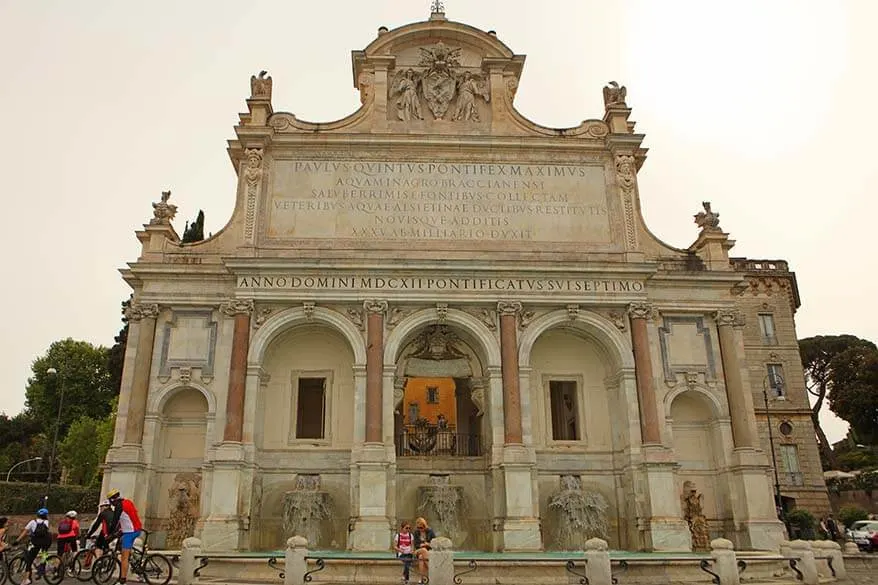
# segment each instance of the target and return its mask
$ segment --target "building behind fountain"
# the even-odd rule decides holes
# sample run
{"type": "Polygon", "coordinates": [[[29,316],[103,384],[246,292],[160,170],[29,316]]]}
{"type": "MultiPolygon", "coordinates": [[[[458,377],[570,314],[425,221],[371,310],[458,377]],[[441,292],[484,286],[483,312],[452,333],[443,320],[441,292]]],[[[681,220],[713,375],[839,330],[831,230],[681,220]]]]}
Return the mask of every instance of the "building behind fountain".
{"type": "Polygon", "coordinates": [[[580,547],[585,538],[604,535],[615,549],[689,550],[696,538],[725,536],[742,548],[773,548],[784,532],[773,502],[763,387],[769,398],[784,506],[807,505],[815,514],[828,509],[793,326],[799,299],[794,275],[785,262],[729,258],[733,243],[708,202],[695,217],[694,241],[686,250],[669,247],[650,233],[641,215],[637,173],[645,161],[644,136],[635,132],[625,88],[613,83],[604,88],[604,116],[564,130],[545,128],[525,119],[512,105],[524,62],[494,35],[432,13],[429,20],[379,32],[372,44],[353,54],[353,79],[363,106],[343,120],[319,125],[273,109],[271,76],[257,74],[228,152],[239,178],[235,211],[224,229],[201,243],[182,244],[171,222],[176,211],[169,192],[153,205],[153,218],[137,232],[142,255],[121,272],[135,293],[127,312],[130,330],[114,445],[108,456],[104,487],[119,487],[143,509],[148,529],[173,529],[175,540],[193,531],[209,549],[276,549],[294,532],[323,548],[386,550],[398,521],[423,515],[460,548],[509,551],[580,547]],[[181,474],[195,474],[198,497],[186,496],[177,488],[181,474]],[[697,486],[697,502],[683,498],[684,486],[697,486]]]}

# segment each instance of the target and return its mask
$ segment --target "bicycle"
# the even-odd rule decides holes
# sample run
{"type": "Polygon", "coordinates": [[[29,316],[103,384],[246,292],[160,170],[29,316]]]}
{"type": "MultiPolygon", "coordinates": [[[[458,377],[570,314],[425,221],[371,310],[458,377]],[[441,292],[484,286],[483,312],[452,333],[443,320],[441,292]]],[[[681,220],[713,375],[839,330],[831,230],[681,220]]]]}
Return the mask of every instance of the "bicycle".
{"type": "MultiPolygon", "coordinates": [[[[42,578],[49,585],[58,585],[64,579],[64,564],[60,556],[50,553],[46,550],[41,550],[33,561],[32,569],[36,574],[36,580],[42,578]]],[[[29,550],[34,545],[28,545],[6,563],[9,581],[14,585],[21,585],[28,572],[26,555],[25,550],[29,550]]]]}
{"type": "MultiPolygon", "coordinates": [[[[172,576],[172,566],[170,560],[160,553],[152,553],[148,551],[148,545],[149,531],[143,530],[144,539],[141,548],[133,547],[129,557],[129,572],[141,578],[151,585],[167,585],[172,576]]],[[[121,539],[117,539],[112,553],[99,557],[92,565],[92,579],[96,585],[109,585],[117,580],[121,572],[121,562],[119,558],[121,551],[121,539]]]]}
{"type": "Polygon", "coordinates": [[[96,545],[96,539],[89,538],[85,547],[79,550],[74,557],[72,563],[72,569],[73,575],[78,581],[85,582],[92,580],[92,569],[93,565],[99,557],[94,553],[98,550],[102,551],[102,554],[109,554],[112,544],[99,548],[96,545]]]}

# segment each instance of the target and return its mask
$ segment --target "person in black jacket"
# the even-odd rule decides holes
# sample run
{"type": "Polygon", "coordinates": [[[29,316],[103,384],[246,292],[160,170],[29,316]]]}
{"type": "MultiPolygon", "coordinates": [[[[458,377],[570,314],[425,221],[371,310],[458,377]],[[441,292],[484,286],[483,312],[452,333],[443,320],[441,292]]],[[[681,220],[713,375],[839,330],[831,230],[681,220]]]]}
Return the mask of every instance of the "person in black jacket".
{"type": "Polygon", "coordinates": [[[435,532],[428,526],[427,522],[423,517],[418,517],[415,523],[416,526],[414,534],[414,555],[418,562],[418,570],[421,577],[421,582],[424,583],[424,578],[428,576],[428,571],[427,566],[431,541],[436,538],[435,532]]]}
{"type": "Polygon", "coordinates": [[[92,523],[87,532],[86,537],[94,540],[94,548],[91,555],[87,556],[86,561],[86,567],[88,568],[94,560],[109,550],[111,537],[109,533],[109,529],[114,519],[114,513],[108,500],[103,500],[99,506],[98,515],[92,523]]]}

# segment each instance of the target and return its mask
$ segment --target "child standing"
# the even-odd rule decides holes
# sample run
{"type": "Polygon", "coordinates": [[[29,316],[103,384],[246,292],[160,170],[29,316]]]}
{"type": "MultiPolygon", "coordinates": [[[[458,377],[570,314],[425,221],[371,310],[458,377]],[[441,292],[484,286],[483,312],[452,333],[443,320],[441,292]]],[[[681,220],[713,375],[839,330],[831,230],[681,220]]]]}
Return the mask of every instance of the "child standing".
{"type": "Polygon", "coordinates": [[[402,580],[405,585],[409,585],[410,571],[413,560],[413,555],[414,551],[413,544],[413,535],[411,531],[411,525],[407,522],[403,522],[398,533],[394,536],[394,546],[398,558],[403,562],[403,576],[402,580]]]}

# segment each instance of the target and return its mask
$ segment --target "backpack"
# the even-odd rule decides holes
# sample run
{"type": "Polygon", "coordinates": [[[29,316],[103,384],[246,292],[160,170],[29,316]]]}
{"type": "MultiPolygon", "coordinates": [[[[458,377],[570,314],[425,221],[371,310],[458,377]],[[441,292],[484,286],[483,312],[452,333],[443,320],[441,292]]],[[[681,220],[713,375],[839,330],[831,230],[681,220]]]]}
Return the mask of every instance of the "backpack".
{"type": "Polygon", "coordinates": [[[31,543],[38,546],[46,545],[46,543],[51,544],[51,535],[50,535],[48,523],[37,521],[33,534],[31,536],[31,543]]]}
{"type": "Polygon", "coordinates": [[[65,519],[60,522],[58,529],[58,533],[62,535],[69,533],[72,529],[72,523],[69,519],[65,519]]]}

